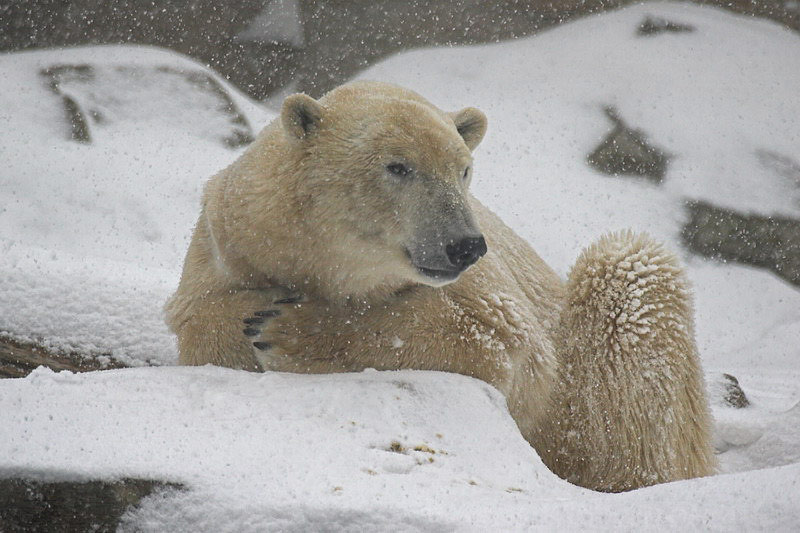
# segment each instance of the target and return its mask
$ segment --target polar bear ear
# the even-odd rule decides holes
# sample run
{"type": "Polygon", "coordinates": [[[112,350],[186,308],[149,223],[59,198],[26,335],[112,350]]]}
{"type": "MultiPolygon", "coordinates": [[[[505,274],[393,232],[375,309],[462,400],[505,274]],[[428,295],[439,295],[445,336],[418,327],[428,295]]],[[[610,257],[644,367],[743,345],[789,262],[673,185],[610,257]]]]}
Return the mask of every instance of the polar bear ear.
{"type": "Polygon", "coordinates": [[[474,150],[482,140],[487,130],[487,119],[483,112],[473,107],[468,107],[459,111],[448,113],[453,120],[457,130],[470,150],[474,150]]]}
{"type": "Polygon", "coordinates": [[[307,138],[319,127],[322,117],[324,109],[321,104],[312,98],[301,93],[288,96],[284,101],[281,112],[281,119],[283,127],[292,137],[303,140],[307,138]]]}

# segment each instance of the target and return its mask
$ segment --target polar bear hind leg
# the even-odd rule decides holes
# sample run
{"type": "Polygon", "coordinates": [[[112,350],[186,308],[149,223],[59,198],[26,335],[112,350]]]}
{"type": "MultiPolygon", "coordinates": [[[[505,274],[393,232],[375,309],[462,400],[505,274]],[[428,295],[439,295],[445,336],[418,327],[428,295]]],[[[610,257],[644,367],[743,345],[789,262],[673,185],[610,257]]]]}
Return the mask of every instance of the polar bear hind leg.
{"type": "Polygon", "coordinates": [[[558,475],[578,485],[602,491],[617,492],[670,481],[709,475],[715,471],[716,461],[712,452],[710,429],[711,421],[704,389],[704,382],[694,337],[692,297],[688,281],[674,254],[645,234],[625,231],[606,235],[583,252],[569,274],[558,338],[559,376],[548,421],[541,430],[539,451],[546,464],[558,475]]]}

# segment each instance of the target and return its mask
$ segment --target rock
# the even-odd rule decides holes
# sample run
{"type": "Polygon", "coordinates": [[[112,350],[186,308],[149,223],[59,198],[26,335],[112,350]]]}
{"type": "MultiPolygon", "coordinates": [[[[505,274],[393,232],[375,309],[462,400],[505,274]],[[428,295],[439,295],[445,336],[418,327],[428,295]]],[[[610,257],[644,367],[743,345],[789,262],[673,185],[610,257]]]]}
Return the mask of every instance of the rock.
{"type": "Polygon", "coordinates": [[[0,337],[0,378],[16,378],[26,376],[37,367],[44,366],[56,371],[68,370],[74,372],[81,372],[124,367],[124,365],[107,357],[102,356],[90,358],[75,354],[60,355],[49,352],[45,349],[35,345],[16,342],[6,338],[0,337]]]}
{"type": "Polygon", "coordinates": [[[88,65],[74,65],[72,66],[56,66],[41,70],[40,75],[44,77],[49,88],[61,99],[67,121],[71,127],[70,138],[75,141],[85,143],[91,142],[91,138],[86,111],[82,109],[72,96],[63,93],[61,89],[61,80],[65,77],[70,77],[78,80],[89,81],[94,77],[93,68],[88,65]]]}
{"type": "Polygon", "coordinates": [[[707,383],[709,402],[713,405],[736,408],[738,409],[748,407],[750,402],[740,385],[737,378],[730,374],[724,373],[712,375],[707,377],[707,383]]]}
{"type": "MultiPolygon", "coordinates": [[[[262,99],[294,82],[297,89],[316,97],[351,78],[360,70],[393,53],[410,48],[495,42],[525,36],[581,16],[616,9],[632,2],[628,0],[562,0],[556,3],[537,0],[500,0],[496,2],[477,0],[424,0],[409,2],[378,0],[363,2],[332,0],[229,0],[225,1],[193,0],[190,4],[168,0],[132,1],[65,0],[34,2],[5,2],[0,9],[0,51],[88,44],[111,43],[147,44],[166,47],[204,61],[254,98],[262,99]],[[303,30],[291,43],[253,40],[251,25],[276,5],[297,11],[297,19],[288,24],[303,30]]],[[[718,6],[729,11],[768,18],[795,30],[800,29],[800,13],[793,1],[773,0],[692,0],[696,3],[718,6]]]]}
{"type": "Polygon", "coordinates": [[[210,74],[201,71],[181,70],[169,67],[157,67],[157,72],[181,78],[185,80],[202,92],[212,96],[216,101],[215,109],[227,117],[232,130],[222,139],[229,148],[236,148],[245,146],[254,140],[254,135],[247,121],[227,92],[210,74]]]}
{"type": "Polygon", "coordinates": [[[648,16],[640,25],[637,30],[637,35],[642,36],[652,36],[664,33],[687,33],[695,31],[694,27],[690,25],[673,22],[665,19],[648,16]]]}
{"type": "Polygon", "coordinates": [[[165,0],[136,1],[60,0],[56,2],[6,2],[0,9],[0,50],[9,50],[105,43],[146,44],[167,47],[198,59],[212,67],[253,97],[261,99],[293,83],[297,90],[317,97],[353,77],[358,71],[391,54],[406,49],[429,46],[486,43],[524,36],[586,14],[619,7],[630,0],[566,0],[544,3],[539,0],[501,0],[494,2],[479,0],[414,1],[374,0],[367,2],[332,0],[229,0],[225,1],[193,0],[190,4],[165,0]],[[259,36],[256,30],[266,16],[276,18],[272,31],[259,36]],[[275,25],[282,29],[276,36],[275,25]]]}
{"type": "Polygon", "coordinates": [[[731,261],[767,269],[792,284],[800,286],[800,221],[785,217],[772,216],[768,217],[754,214],[745,215],[730,209],[721,208],[703,201],[691,201],[686,204],[688,219],[682,230],[682,241],[689,250],[698,255],[724,261],[731,261]]]}
{"type": "Polygon", "coordinates": [[[744,408],[751,404],[739,384],[738,379],[731,375],[723,372],[722,376],[724,380],[724,393],[723,398],[728,405],[737,408],[744,408]]]}
{"type": "Polygon", "coordinates": [[[140,123],[148,127],[163,127],[183,129],[204,138],[210,138],[235,149],[248,144],[255,138],[251,127],[226,90],[211,74],[200,69],[183,69],[167,66],[152,66],[61,64],[43,69],[40,74],[51,91],[61,99],[70,131],[69,137],[78,142],[89,143],[105,129],[140,123]]]}
{"type": "Polygon", "coordinates": [[[605,112],[614,125],[613,130],[608,134],[588,157],[587,161],[590,166],[603,173],[614,176],[629,175],[643,178],[660,185],[666,173],[669,157],[663,152],[649,143],[646,136],[642,131],[630,128],[620,117],[616,109],[612,107],[606,107],[605,112]]]}
{"type": "Polygon", "coordinates": [[[137,479],[124,479],[117,481],[43,481],[36,478],[15,477],[0,479],[0,528],[4,533],[66,531],[116,531],[121,518],[128,510],[139,504],[142,499],[156,491],[182,489],[180,485],[155,480],[137,479]]]}

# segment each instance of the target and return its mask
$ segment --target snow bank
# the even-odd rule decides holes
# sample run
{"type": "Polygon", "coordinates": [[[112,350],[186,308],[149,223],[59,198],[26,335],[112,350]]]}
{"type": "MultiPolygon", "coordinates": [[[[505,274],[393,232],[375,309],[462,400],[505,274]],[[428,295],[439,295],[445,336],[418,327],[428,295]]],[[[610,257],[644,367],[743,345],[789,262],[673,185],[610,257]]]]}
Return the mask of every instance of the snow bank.
{"type": "Polygon", "coordinates": [[[221,142],[229,117],[219,110],[213,92],[198,90],[190,75],[212,77],[257,131],[273,116],[241,95],[205,68],[174,53],[122,45],[0,55],[0,115],[2,124],[0,155],[6,166],[0,178],[0,334],[39,343],[56,350],[111,355],[129,364],[176,362],[174,343],[163,322],[161,307],[168,294],[176,287],[189,237],[198,213],[203,182],[239,154],[221,142]],[[63,91],[100,118],[91,124],[92,138],[88,145],[69,139],[70,124],[60,96],[51,90],[46,71],[65,66],[93,70],[88,79],[66,80],[63,91]],[[177,121],[187,114],[195,117],[177,121]]]}
{"type": "MultiPolygon", "coordinates": [[[[15,429],[0,438],[0,469],[70,470],[79,464],[83,472],[97,478],[120,476],[150,477],[186,483],[195,492],[151,504],[156,510],[142,511],[148,520],[187,520],[202,524],[201,530],[218,530],[236,510],[235,524],[285,523],[291,509],[300,516],[293,526],[352,520],[361,514],[373,524],[388,524],[392,520],[441,527],[461,520],[463,511],[482,523],[480,506],[463,506],[462,499],[476,500],[491,495],[508,508],[524,494],[551,499],[586,492],[553,478],[521,436],[505,408],[503,396],[484,383],[457,375],[415,372],[369,372],[356,375],[306,376],[282,374],[258,375],[211,367],[199,368],[150,368],[77,375],[40,368],[26,379],[2,382],[0,404],[12,407],[0,413],[0,426],[15,429]],[[482,438],[472,438],[479,426],[482,438]]],[[[227,530],[241,530],[230,523],[227,530]]]]}
{"type": "Polygon", "coordinates": [[[129,527],[146,531],[185,530],[221,531],[308,530],[397,530],[404,531],[569,529],[640,530],[682,528],[710,530],[759,529],[786,530],[800,522],[800,491],[788,491],[788,480],[798,480],[800,464],[767,471],[669,484],[621,495],[602,495],[569,485],[551,474],[520,435],[499,393],[484,383],[461,376],[429,372],[367,372],[360,374],[305,376],[272,373],[260,375],[210,367],[125,369],[76,375],[40,369],[24,379],[3,381],[0,392],[0,427],[13,429],[0,435],[0,471],[71,471],[77,467],[93,478],[155,477],[185,484],[189,491],[152,496],[128,520],[129,527]]]}

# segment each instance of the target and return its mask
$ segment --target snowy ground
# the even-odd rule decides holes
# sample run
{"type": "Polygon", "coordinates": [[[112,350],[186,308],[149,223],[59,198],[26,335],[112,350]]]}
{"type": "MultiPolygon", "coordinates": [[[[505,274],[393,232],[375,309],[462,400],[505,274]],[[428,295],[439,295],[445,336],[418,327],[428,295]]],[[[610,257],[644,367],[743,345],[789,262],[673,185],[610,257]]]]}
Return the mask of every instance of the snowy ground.
{"type": "Polygon", "coordinates": [[[740,529],[791,530],[800,522],[800,464],[746,473],[669,484],[620,495],[601,494],[574,487],[552,475],[520,435],[498,392],[477,380],[450,374],[405,371],[319,376],[280,374],[251,374],[213,367],[181,368],[121,369],[77,375],[40,369],[25,379],[6,380],[0,388],[0,427],[13,429],[10,435],[0,439],[0,474],[48,470],[50,478],[100,477],[152,477],[185,483],[192,491],[150,498],[127,522],[146,531],[382,530],[403,531],[496,530],[633,530],[674,529],[731,531],[740,529]]]}
{"type": "MultiPolygon", "coordinates": [[[[416,372],[323,376],[255,375],[214,368],[142,368],[78,375],[40,370],[25,379],[0,381],[0,472],[43,471],[64,477],[157,477],[183,482],[191,491],[151,499],[128,523],[151,529],[259,530],[357,527],[406,530],[570,528],[623,529],[736,529],[797,530],[800,517],[800,291],[762,271],[684,256],[696,293],[698,339],[708,375],[723,371],[736,375],[754,405],[738,411],[715,401],[716,439],[725,475],[665,485],[621,495],[600,495],[573,487],[552,476],[520,437],[497,394],[482,383],[459,376],[416,372]]],[[[491,130],[476,155],[475,192],[564,275],[581,248],[607,230],[630,227],[651,232],[678,250],[684,199],[708,199],[719,205],[766,214],[800,215],[800,186],[758,160],[763,149],[800,161],[800,98],[800,38],[773,24],[680,4],[648,4],[575,22],[527,39],[490,46],[415,51],[390,58],[362,75],[412,87],[441,107],[477,106],[489,115],[491,130]],[[602,109],[613,104],[628,123],[645,131],[652,142],[674,156],[662,186],[599,175],[586,165],[586,157],[611,126],[602,109]],[[695,32],[637,37],[636,29],[648,14],[695,27],[695,32]]],[[[131,365],[176,363],[176,348],[162,321],[161,304],[176,286],[204,180],[240,153],[223,142],[236,127],[216,99],[173,71],[203,72],[202,67],[175,55],[151,49],[116,47],[0,55],[0,246],[0,333],[62,350],[111,355],[131,365]],[[60,86],[89,116],[90,144],[72,141],[63,103],[40,72],[58,65],[93,65],[91,77],[76,69],[60,86]]],[[[217,80],[255,132],[273,116],[217,80]]]]}

